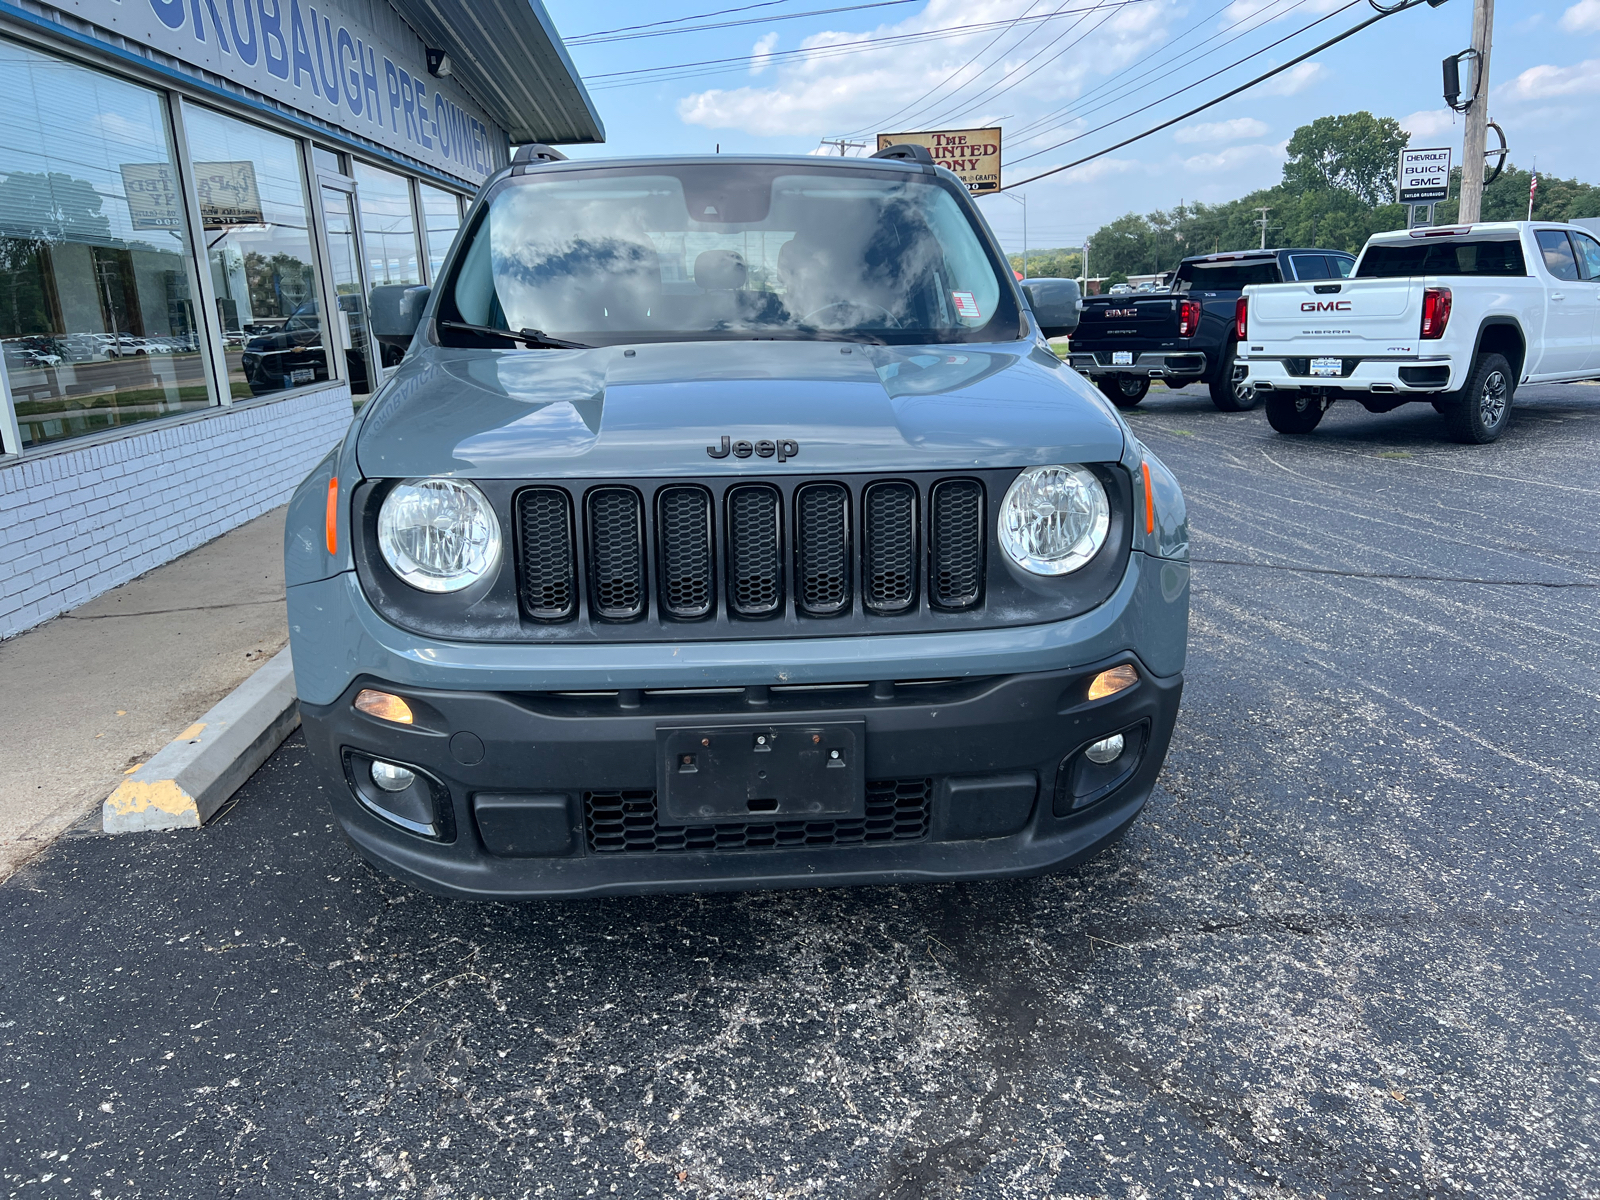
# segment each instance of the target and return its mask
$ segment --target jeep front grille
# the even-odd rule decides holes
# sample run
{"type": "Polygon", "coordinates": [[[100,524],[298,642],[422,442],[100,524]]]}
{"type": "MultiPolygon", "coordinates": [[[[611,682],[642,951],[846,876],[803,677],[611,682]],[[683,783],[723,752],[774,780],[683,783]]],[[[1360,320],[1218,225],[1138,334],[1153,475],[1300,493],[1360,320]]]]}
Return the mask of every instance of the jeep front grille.
{"type": "Polygon", "coordinates": [[[520,535],[521,595],[523,607],[529,616],[540,621],[561,621],[573,618],[577,611],[573,528],[570,500],[565,490],[552,487],[536,487],[523,490],[518,497],[518,523],[520,535]]]}
{"type": "Polygon", "coordinates": [[[984,484],[975,478],[935,479],[925,488],[905,479],[869,480],[856,486],[833,480],[803,480],[786,489],[769,481],[732,483],[718,496],[700,484],[666,484],[651,494],[627,486],[601,485],[580,492],[547,485],[526,486],[516,493],[518,589],[525,615],[539,622],[565,622],[580,618],[579,580],[588,617],[605,623],[638,621],[650,612],[652,590],[658,616],[670,621],[692,621],[712,616],[720,602],[736,621],[762,621],[786,614],[822,620],[851,612],[858,596],[867,615],[890,616],[914,611],[925,588],[929,604],[941,610],[973,609],[983,601],[987,535],[984,484]],[[925,522],[929,532],[925,548],[921,532],[925,522]]]}

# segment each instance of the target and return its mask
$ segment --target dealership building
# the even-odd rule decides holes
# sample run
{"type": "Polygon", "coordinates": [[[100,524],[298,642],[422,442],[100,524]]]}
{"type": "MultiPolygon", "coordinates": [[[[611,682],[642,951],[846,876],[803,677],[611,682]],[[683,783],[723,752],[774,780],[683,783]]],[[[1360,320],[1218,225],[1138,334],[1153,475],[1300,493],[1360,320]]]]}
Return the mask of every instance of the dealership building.
{"type": "Polygon", "coordinates": [[[39,624],[280,504],[347,428],[353,408],[393,370],[404,344],[383,334],[406,289],[431,283],[474,191],[520,142],[587,143],[605,140],[597,114],[540,0],[60,0],[53,5],[0,0],[0,90],[9,99],[0,159],[0,638],[39,624]]]}

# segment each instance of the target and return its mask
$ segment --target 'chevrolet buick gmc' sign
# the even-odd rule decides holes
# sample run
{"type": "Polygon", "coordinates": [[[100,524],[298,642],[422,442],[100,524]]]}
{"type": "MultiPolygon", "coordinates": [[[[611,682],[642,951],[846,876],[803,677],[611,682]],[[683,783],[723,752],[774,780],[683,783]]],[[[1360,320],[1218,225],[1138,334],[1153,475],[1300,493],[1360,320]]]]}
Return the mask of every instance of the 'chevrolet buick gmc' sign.
{"type": "Polygon", "coordinates": [[[968,187],[973,195],[1000,191],[1001,128],[906,133],[878,134],[877,150],[900,144],[918,144],[928,148],[936,165],[951,169],[968,187]]]}
{"type": "Polygon", "coordinates": [[[495,130],[487,114],[451,83],[428,76],[424,43],[388,4],[366,0],[52,0],[83,19],[265,95],[464,180],[480,182],[505,162],[504,135],[495,130]]]}
{"type": "Polygon", "coordinates": [[[1434,202],[1447,199],[1452,153],[1450,148],[1427,149],[1404,149],[1400,154],[1398,196],[1399,202],[1409,204],[1434,202]]]}

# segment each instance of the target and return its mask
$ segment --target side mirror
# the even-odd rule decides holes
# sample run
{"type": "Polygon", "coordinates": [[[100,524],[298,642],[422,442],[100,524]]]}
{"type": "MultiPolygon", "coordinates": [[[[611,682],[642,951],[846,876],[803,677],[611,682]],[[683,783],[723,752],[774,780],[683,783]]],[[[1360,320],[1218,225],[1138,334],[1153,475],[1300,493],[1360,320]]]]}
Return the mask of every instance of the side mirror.
{"type": "Polygon", "coordinates": [[[1082,304],[1080,288],[1076,280],[1056,278],[1041,278],[1024,280],[1021,286],[1036,320],[1047,339],[1068,336],[1076,329],[1082,304]]]}
{"type": "Polygon", "coordinates": [[[409,343],[417,329],[431,293],[429,286],[402,285],[380,285],[371,290],[368,303],[370,324],[373,334],[382,341],[400,344],[409,343]]]}

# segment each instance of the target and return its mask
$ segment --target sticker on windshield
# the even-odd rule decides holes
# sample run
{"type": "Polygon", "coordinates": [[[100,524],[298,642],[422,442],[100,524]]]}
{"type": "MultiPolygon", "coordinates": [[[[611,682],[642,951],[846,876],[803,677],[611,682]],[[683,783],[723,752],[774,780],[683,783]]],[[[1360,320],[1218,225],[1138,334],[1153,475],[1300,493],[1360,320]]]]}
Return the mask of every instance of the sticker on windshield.
{"type": "Polygon", "coordinates": [[[972,292],[954,291],[952,297],[958,316],[969,319],[977,319],[981,317],[980,309],[972,292]]]}

